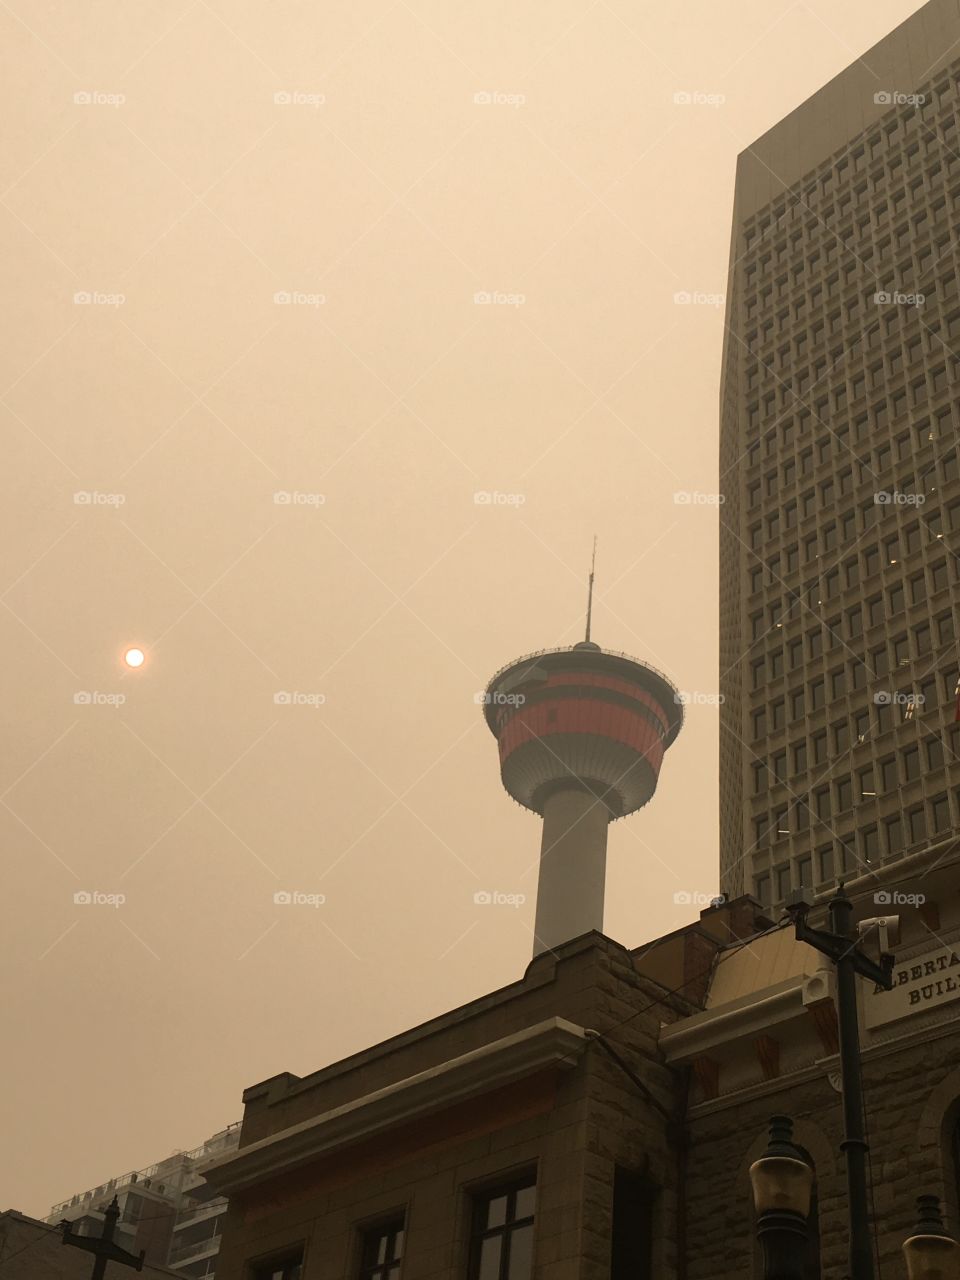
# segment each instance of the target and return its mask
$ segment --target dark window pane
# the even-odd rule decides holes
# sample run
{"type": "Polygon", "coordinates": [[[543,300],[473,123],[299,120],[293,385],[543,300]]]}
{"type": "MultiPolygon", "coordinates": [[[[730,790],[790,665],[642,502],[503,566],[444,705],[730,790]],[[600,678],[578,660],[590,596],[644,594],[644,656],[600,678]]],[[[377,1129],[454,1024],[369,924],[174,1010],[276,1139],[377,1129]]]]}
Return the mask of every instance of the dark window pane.
{"type": "Polygon", "coordinates": [[[404,1222],[402,1218],[398,1218],[363,1230],[360,1274],[361,1280],[392,1280],[398,1271],[403,1248],[404,1234],[404,1222]]]}

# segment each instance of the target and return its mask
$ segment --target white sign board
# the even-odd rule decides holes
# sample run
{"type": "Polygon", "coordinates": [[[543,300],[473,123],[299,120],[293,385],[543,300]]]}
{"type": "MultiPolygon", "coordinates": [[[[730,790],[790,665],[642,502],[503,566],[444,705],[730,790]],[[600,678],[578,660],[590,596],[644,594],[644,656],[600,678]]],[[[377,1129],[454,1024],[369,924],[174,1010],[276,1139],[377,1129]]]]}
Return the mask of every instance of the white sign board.
{"type": "Polygon", "coordinates": [[[866,1027],[873,1028],[960,999],[960,954],[947,947],[918,956],[895,966],[893,974],[893,987],[889,992],[877,987],[864,1000],[864,1019],[866,1027]]]}

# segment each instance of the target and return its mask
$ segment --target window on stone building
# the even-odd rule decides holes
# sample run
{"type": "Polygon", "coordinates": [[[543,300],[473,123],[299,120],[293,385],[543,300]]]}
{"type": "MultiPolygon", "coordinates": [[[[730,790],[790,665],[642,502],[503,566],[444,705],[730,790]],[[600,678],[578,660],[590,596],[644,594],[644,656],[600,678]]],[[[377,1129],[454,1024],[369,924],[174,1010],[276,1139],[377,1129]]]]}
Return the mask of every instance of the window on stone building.
{"type": "Polygon", "coordinates": [[[302,1272],[303,1256],[302,1247],[253,1264],[250,1271],[251,1280],[300,1280],[302,1272]]]}
{"type": "Polygon", "coordinates": [[[529,1280],[532,1269],[535,1193],[535,1181],[529,1177],[484,1193],[475,1197],[470,1252],[469,1280],[529,1280]]]}
{"type": "Polygon", "coordinates": [[[402,1259],[405,1233],[405,1220],[402,1215],[382,1223],[364,1228],[361,1235],[361,1249],[359,1275],[360,1280],[395,1280],[399,1277],[402,1259]]]}
{"type": "Polygon", "coordinates": [[[641,1174],[616,1166],[614,1176],[610,1280],[653,1280],[653,1217],[657,1188],[641,1174]]]}

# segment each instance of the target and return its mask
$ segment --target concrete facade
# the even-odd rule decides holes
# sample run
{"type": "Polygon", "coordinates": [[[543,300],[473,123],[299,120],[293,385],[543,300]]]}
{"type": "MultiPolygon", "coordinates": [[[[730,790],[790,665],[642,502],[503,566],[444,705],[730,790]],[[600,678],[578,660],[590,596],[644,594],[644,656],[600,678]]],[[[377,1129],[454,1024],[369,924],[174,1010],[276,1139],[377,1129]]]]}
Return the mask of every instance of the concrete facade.
{"type": "Polygon", "coordinates": [[[960,825],[960,737],[953,722],[958,678],[957,553],[960,549],[960,298],[955,230],[960,203],[960,58],[960,8],[956,0],[933,0],[742,153],[737,168],[721,389],[721,738],[721,890],[733,896],[747,891],[775,906],[798,884],[818,888],[908,855],[960,825]]]}

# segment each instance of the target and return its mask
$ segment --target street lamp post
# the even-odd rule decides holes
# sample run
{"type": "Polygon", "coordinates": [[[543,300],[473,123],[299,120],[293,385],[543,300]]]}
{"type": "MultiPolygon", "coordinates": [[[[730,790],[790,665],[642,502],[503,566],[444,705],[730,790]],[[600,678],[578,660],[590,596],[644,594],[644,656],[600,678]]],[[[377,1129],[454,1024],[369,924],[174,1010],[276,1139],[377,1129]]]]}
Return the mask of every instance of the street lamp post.
{"type": "Polygon", "coordinates": [[[960,1243],[946,1231],[940,1214],[938,1197],[931,1195],[922,1195],[917,1198],[919,1221],[908,1239],[903,1243],[902,1248],[907,1267],[908,1280],[960,1280],[960,1243]]]}
{"type": "Polygon", "coordinates": [[[883,954],[879,965],[864,954],[851,930],[850,921],[853,905],[840,884],[830,903],[830,931],[818,930],[808,925],[806,919],[810,904],[802,893],[793,896],[786,907],[793,920],[797,939],[809,945],[834,962],[837,978],[837,1011],[842,1090],[844,1137],[840,1147],[845,1152],[850,1223],[849,1240],[849,1280],[874,1280],[874,1266],[870,1232],[870,1217],[867,1178],[867,1144],[863,1121],[863,1101],[857,1005],[857,976],[863,976],[888,991],[892,986],[893,955],[883,954]]]}
{"type": "Polygon", "coordinates": [[[752,1164],[749,1170],[757,1218],[757,1234],[763,1253],[764,1280],[803,1280],[813,1177],[813,1171],[792,1142],[792,1121],[786,1116],[778,1115],[771,1118],[769,1143],[764,1155],[752,1164]]]}

